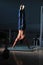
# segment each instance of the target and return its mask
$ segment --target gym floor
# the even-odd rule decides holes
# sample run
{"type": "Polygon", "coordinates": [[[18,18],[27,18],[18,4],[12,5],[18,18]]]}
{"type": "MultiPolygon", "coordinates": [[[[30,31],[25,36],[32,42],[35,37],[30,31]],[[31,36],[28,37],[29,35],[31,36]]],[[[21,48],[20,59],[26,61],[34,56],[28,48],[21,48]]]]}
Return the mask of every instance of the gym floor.
{"type": "Polygon", "coordinates": [[[32,51],[31,50],[29,51],[18,51],[14,50],[16,51],[11,51],[10,49],[9,53],[9,57],[7,59],[3,58],[2,53],[3,55],[4,48],[0,48],[0,64],[5,65],[43,65],[43,48],[39,49],[36,49],[32,51]]]}

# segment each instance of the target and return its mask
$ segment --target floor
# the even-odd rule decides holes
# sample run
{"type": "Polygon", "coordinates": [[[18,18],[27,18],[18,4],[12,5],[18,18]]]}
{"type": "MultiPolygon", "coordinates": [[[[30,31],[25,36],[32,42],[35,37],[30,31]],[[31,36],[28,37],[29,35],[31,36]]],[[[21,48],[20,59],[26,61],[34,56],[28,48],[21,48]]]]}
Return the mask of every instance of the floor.
{"type": "Polygon", "coordinates": [[[21,50],[23,51],[19,50],[10,50],[6,51],[8,52],[6,55],[6,53],[3,55],[5,48],[0,48],[0,64],[4,65],[2,64],[7,65],[43,65],[43,48],[36,49],[28,51],[26,50],[27,51],[21,50]]]}

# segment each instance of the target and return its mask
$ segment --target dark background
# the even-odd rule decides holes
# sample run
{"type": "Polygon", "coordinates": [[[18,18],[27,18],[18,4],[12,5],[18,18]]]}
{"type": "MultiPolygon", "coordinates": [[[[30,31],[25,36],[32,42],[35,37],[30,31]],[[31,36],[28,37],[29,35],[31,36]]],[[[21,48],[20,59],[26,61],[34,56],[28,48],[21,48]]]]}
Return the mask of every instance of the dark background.
{"type": "MultiPolygon", "coordinates": [[[[17,30],[18,16],[18,12],[20,4],[20,1],[18,0],[5,0],[7,1],[3,0],[1,1],[0,2],[0,29],[9,29],[10,28],[15,30],[16,29],[17,30]]],[[[32,0],[33,1],[29,0],[24,0],[22,1],[25,6],[26,6],[25,10],[26,14],[26,30],[30,31],[28,30],[33,31],[34,31],[37,32],[35,31],[39,32],[40,22],[40,8],[42,4],[40,1],[41,0],[38,1],[34,0],[36,1],[32,0]]]]}
{"type": "MultiPolygon", "coordinates": [[[[7,30],[11,29],[12,30],[15,32],[16,30],[16,33],[14,35],[17,33],[18,27],[18,12],[20,4],[23,3],[25,6],[25,13],[26,17],[25,15],[26,21],[26,33],[29,40],[29,35],[31,39],[32,38],[36,36],[34,35],[38,35],[39,38],[40,34],[40,16],[41,6],[43,5],[43,1],[41,0],[20,0],[22,1],[18,0],[0,0],[0,31],[7,30]]],[[[0,33],[0,35],[1,35],[1,34],[0,33]]]]}

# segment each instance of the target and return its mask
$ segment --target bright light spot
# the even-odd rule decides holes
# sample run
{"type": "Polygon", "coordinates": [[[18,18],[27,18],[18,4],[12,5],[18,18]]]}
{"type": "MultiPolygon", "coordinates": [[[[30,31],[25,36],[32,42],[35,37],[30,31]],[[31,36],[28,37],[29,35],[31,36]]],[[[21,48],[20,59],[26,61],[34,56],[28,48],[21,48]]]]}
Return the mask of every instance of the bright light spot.
{"type": "Polygon", "coordinates": [[[20,5],[20,10],[23,10],[25,6],[24,5],[20,5]]]}
{"type": "Polygon", "coordinates": [[[24,10],[24,6],[23,4],[23,8],[24,10]]]}

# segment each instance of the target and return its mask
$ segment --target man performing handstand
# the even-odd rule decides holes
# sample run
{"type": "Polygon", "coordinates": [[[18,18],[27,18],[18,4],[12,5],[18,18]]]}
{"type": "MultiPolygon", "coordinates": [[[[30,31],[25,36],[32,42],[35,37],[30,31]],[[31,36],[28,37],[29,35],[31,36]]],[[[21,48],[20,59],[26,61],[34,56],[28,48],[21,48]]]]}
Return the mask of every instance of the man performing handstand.
{"type": "Polygon", "coordinates": [[[18,26],[18,34],[14,42],[12,47],[14,47],[16,45],[17,41],[22,40],[25,38],[25,29],[26,25],[25,20],[25,6],[24,5],[20,5],[19,13],[19,17],[18,26]]]}

